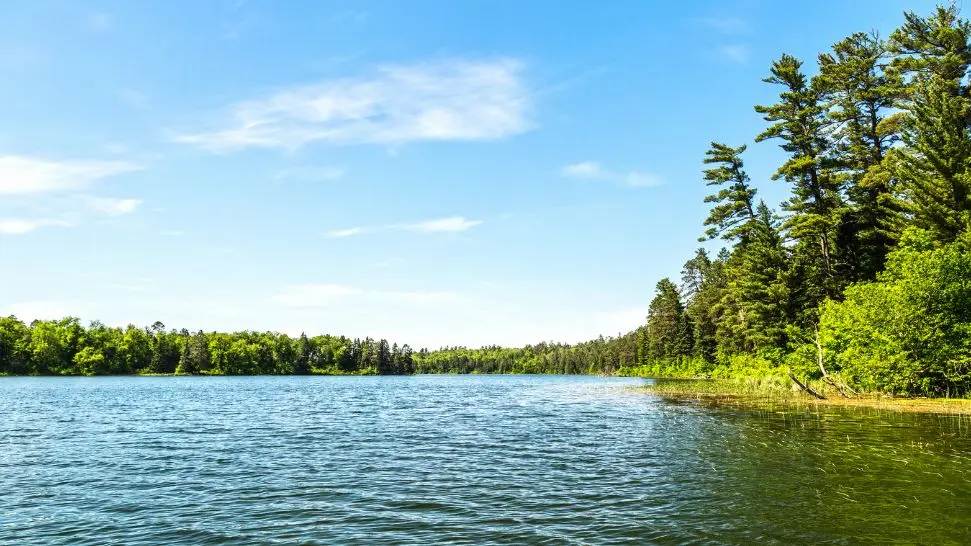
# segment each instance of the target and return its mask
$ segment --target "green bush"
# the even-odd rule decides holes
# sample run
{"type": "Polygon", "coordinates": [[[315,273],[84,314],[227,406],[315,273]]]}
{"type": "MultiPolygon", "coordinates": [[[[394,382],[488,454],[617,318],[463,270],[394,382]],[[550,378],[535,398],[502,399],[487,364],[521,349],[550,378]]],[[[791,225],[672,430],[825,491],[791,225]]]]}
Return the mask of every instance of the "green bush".
{"type": "Polygon", "coordinates": [[[832,371],[840,371],[844,379],[862,389],[904,394],[935,395],[963,395],[971,390],[971,252],[960,242],[936,247],[923,240],[918,232],[910,232],[899,248],[889,256],[886,271],[874,282],[852,285],[846,290],[844,302],[826,302],[822,307],[820,321],[820,340],[824,347],[825,361],[832,371]]]}

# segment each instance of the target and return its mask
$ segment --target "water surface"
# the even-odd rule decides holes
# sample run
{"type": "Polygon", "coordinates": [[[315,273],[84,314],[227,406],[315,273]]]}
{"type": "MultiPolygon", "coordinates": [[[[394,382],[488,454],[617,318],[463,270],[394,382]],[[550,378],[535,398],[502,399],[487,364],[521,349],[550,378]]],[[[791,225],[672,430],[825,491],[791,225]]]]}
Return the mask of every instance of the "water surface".
{"type": "Polygon", "coordinates": [[[643,380],[544,376],[418,376],[412,377],[0,378],[0,544],[457,544],[834,543],[971,543],[971,434],[967,417],[883,413],[875,410],[765,411],[717,408],[669,402],[627,388],[643,380]]]}

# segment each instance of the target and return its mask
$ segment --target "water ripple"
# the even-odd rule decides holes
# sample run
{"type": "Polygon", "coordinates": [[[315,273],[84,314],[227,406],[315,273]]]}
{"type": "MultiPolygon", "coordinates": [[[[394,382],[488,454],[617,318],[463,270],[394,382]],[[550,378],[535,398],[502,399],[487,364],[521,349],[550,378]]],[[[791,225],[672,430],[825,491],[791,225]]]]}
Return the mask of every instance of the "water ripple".
{"type": "Polygon", "coordinates": [[[563,544],[884,543],[888,542],[967,543],[971,540],[971,427],[961,418],[835,410],[802,413],[709,408],[669,402],[625,389],[639,380],[574,377],[425,377],[379,378],[0,378],[0,498],[0,543],[7,544],[563,544]]]}

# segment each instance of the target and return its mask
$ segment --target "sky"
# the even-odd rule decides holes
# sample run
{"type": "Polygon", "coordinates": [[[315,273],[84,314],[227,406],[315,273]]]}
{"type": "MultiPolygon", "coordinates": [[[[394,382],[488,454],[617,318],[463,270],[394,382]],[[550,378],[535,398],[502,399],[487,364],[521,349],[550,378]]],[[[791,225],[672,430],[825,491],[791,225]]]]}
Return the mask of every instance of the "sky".
{"type": "Polygon", "coordinates": [[[786,193],[785,183],[769,180],[782,155],[775,142],[752,143],[765,124],[752,105],[773,103],[778,91],[760,80],[783,51],[804,59],[812,73],[816,55],[851,32],[876,30],[886,37],[901,22],[904,9],[930,12],[933,2],[889,0],[821,1],[811,5],[755,0],[664,2],[621,0],[605,2],[483,0],[341,1],[170,0],[166,2],[10,0],[0,21],[0,312],[27,320],[75,316],[112,325],[163,323],[172,329],[257,330],[383,338],[418,346],[520,345],[547,340],[574,342],[626,332],[643,323],[658,279],[679,277],[682,264],[695,252],[707,212],[701,162],[710,140],[749,145],[745,163],[762,199],[776,207],[786,193]]]}

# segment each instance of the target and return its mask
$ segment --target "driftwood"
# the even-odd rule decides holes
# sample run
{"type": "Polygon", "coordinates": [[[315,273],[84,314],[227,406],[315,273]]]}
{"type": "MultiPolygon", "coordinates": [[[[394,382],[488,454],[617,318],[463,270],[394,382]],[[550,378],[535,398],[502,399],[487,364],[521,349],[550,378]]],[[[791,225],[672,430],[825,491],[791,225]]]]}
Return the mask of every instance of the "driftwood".
{"type": "Polygon", "coordinates": [[[787,369],[788,377],[794,382],[803,390],[818,399],[825,399],[825,397],[810,387],[806,384],[800,381],[791,371],[787,369]]]}
{"type": "Polygon", "coordinates": [[[819,337],[818,326],[814,324],[814,329],[815,335],[814,340],[817,350],[817,363],[822,375],[823,381],[837,389],[844,398],[851,398],[847,391],[854,395],[858,394],[838,376],[829,375],[824,367],[823,350],[819,337]]]}

